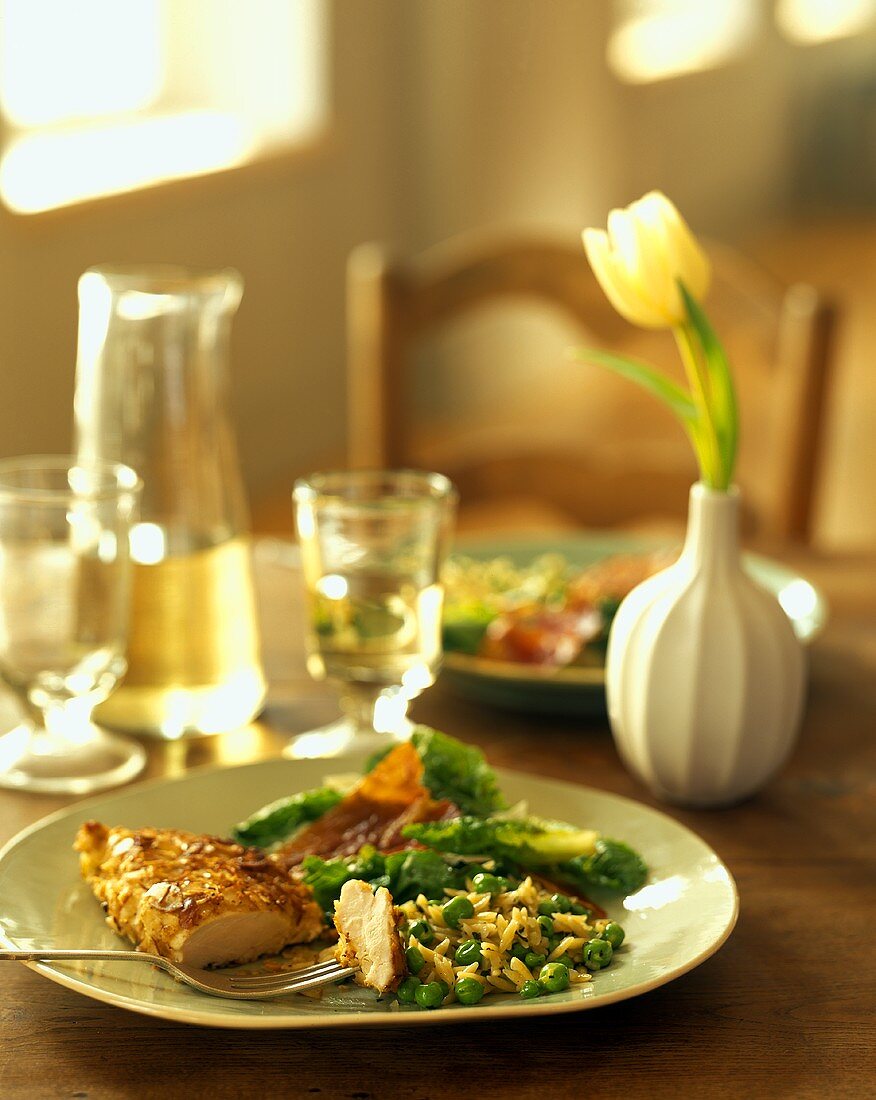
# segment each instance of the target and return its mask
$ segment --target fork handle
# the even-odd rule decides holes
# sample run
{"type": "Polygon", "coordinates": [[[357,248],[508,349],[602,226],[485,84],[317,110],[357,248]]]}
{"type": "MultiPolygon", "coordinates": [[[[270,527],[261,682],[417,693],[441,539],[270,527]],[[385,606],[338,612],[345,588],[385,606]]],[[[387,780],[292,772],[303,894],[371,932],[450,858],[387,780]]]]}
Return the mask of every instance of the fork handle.
{"type": "Polygon", "coordinates": [[[132,961],[143,961],[156,962],[156,956],[136,951],[82,949],[78,950],[66,950],[51,949],[47,950],[0,950],[0,961],[27,961],[74,960],[110,959],[132,961]]]}

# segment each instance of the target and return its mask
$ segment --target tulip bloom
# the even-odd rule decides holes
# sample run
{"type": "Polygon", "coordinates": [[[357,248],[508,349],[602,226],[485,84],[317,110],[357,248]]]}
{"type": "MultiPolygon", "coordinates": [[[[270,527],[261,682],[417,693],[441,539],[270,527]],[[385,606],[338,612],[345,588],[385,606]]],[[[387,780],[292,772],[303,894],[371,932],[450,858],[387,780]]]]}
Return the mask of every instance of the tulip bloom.
{"type": "Polygon", "coordinates": [[[670,328],[685,323],[686,311],[678,283],[683,282],[692,296],[701,302],[709,286],[711,272],[709,261],[673,203],[662,192],[652,191],[623,210],[612,210],[608,217],[608,231],[588,227],[583,233],[585,251],[595,274],[609,300],[619,313],[634,324],[652,328],[670,328]]]}
{"type": "Polygon", "coordinates": [[[606,230],[588,228],[582,233],[585,251],[596,277],[611,304],[625,319],[642,327],[673,330],[689,380],[687,391],[652,366],[617,355],[588,349],[580,352],[580,358],[598,363],[634,381],[666,403],[681,420],[694,446],[704,482],[712,488],[727,489],[731,482],[736,453],[738,428],[735,392],[726,356],[700,305],[709,287],[711,271],[708,259],[673,203],[663,193],[652,191],[623,210],[611,210],[606,230]]]}

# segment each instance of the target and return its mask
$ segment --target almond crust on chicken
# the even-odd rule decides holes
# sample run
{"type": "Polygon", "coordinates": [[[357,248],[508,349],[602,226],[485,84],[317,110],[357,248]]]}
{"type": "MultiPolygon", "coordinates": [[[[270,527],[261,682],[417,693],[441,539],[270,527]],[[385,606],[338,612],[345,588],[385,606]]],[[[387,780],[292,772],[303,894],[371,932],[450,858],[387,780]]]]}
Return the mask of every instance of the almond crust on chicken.
{"type": "Polygon", "coordinates": [[[354,981],[375,989],[380,993],[394,991],[408,972],[398,928],[399,914],[394,906],[391,894],[383,886],[373,891],[371,885],[361,880],[348,880],[343,886],[334,908],[334,921],[339,937],[336,955],[342,965],[355,968],[354,981]]]}
{"type": "Polygon", "coordinates": [[[139,950],[198,967],[217,966],[250,961],[264,954],[274,954],[289,944],[310,942],[326,931],[323,915],[307,887],[293,881],[283,865],[256,849],[211,836],[200,836],[179,830],[147,828],[132,830],[89,821],[80,827],[74,847],[80,854],[81,872],[102,905],[110,928],[132,940],[139,950]]]}

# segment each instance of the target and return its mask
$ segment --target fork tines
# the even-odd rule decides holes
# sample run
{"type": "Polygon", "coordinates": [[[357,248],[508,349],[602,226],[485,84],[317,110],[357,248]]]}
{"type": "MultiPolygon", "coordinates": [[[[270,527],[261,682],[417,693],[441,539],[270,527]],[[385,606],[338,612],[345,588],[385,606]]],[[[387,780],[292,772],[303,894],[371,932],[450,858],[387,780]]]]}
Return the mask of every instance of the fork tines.
{"type": "Polygon", "coordinates": [[[325,983],[352,974],[352,969],[341,966],[335,958],[305,968],[288,971],[279,971],[268,974],[228,974],[229,983],[234,988],[250,992],[280,989],[292,989],[325,983]]]}

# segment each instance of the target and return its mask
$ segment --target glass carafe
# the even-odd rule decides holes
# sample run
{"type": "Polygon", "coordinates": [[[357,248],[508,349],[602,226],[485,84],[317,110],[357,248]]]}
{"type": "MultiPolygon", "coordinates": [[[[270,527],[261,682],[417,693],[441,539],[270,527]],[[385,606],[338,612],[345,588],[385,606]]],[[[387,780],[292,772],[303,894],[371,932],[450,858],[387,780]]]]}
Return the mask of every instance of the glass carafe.
{"type": "Polygon", "coordinates": [[[108,726],[173,739],[187,735],[224,732],[245,724],[259,712],[266,688],[261,667],[246,506],[230,410],[228,358],[230,325],[242,296],[242,279],[234,270],[199,275],[170,267],[139,268],[99,267],[88,270],[79,280],[79,341],[74,407],[76,444],[80,459],[124,461],[144,480],[139,522],[132,531],[133,593],[127,675],[118,691],[95,711],[96,719],[108,726]]]}

